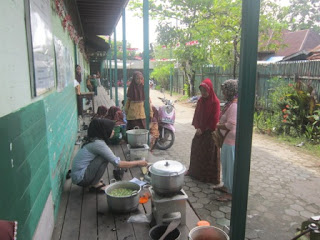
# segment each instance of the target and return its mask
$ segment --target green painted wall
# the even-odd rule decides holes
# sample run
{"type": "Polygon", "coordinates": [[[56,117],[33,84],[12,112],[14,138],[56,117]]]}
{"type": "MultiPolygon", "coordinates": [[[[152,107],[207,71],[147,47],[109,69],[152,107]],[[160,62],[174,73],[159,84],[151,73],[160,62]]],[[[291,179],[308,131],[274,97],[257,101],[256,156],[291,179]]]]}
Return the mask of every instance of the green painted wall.
{"type": "Polygon", "coordinates": [[[43,101],[40,101],[36,103],[4,117],[0,118],[0,144],[1,160],[0,164],[1,174],[0,188],[2,192],[0,196],[1,209],[0,214],[0,219],[16,220],[19,224],[19,236],[30,236],[34,229],[30,224],[40,217],[41,213],[38,209],[43,207],[50,190],[49,165],[49,160],[46,133],[46,121],[43,101]]]}
{"type": "MultiPolygon", "coordinates": [[[[31,239],[37,226],[50,192],[52,192],[54,214],[56,215],[58,210],[66,172],[69,168],[70,160],[76,139],[78,126],[75,90],[73,86],[73,79],[70,79],[69,85],[60,92],[54,90],[36,98],[31,97],[26,34],[24,16],[24,1],[3,1],[0,8],[0,28],[2,33],[0,37],[0,60],[1,72],[0,83],[2,87],[0,98],[0,156],[0,219],[18,221],[18,239],[26,240],[31,239]]],[[[63,30],[60,18],[52,12],[52,27],[53,35],[59,38],[70,51],[71,56],[74,56],[73,44],[67,32],[63,30]]],[[[83,81],[80,88],[84,89],[85,81],[83,81]]],[[[84,66],[89,67],[88,63],[83,60],[84,66]]],[[[74,68],[71,75],[74,76],[74,68]]]]}

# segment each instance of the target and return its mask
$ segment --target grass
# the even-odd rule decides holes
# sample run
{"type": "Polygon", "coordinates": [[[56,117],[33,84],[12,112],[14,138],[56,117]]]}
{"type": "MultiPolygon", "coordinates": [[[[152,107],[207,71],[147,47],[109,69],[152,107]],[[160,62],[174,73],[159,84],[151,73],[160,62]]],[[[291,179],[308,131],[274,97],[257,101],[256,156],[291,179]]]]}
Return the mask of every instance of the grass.
{"type": "Polygon", "coordinates": [[[312,144],[312,143],[307,141],[306,138],[300,137],[281,136],[277,136],[276,138],[280,141],[289,144],[287,145],[295,146],[300,143],[303,142],[304,144],[301,148],[300,146],[301,151],[302,151],[311,155],[318,157],[320,156],[320,144],[312,144]]]}
{"type": "Polygon", "coordinates": [[[286,135],[277,135],[273,133],[270,133],[262,132],[255,126],[254,125],[253,130],[254,132],[260,134],[266,134],[273,138],[274,140],[279,142],[284,143],[290,146],[295,146],[303,142],[304,143],[302,147],[299,147],[299,151],[300,150],[305,153],[309,154],[313,156],[319,157],[320,155],[320,144],[314,144],[309,141],[304,137],[293,137],[286,135]]]}
{"type": "Polygon", "coordinates": [[[182,101],[184,101],[190,98],[186,95],[184,95],[177,100],[182,101]]]}

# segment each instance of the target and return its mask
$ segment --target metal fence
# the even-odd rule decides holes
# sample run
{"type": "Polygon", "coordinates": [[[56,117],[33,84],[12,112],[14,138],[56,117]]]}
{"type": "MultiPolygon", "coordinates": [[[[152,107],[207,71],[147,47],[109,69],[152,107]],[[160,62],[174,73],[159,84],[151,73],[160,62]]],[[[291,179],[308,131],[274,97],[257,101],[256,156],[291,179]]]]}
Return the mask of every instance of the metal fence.
{"type": "MultiPolygon", "coordinates": [[[[265,99],[268,97],[270,90],[270,84],[269,80],[275,78],[279,79],[279,81],[285,81],[288,83],[293,83],[300,80],[311,85],[315,92],[318,102],[320,102],[320,61],[296,61],[294,62],[284,62],[268,64],[262,64],[258,63],[256,79],[256,95],[258,98],[265,99]]],[[[198,87],[201,81],[206,78],[210,78],[212,80],[213,86],[218,97],[222,100],[221,85],[225,80],[233,78],[232,69],[225,69],[218,67],[208,67],[196,72],[195,84],[197,95],[200,94],[198,87]]],[[[173,77],[173,91],[184,94],[184,85],[186,80],[181,71],[176,70],[173,77]]],[[[237,69],[237,76],[239,71],[237,69]]]]}

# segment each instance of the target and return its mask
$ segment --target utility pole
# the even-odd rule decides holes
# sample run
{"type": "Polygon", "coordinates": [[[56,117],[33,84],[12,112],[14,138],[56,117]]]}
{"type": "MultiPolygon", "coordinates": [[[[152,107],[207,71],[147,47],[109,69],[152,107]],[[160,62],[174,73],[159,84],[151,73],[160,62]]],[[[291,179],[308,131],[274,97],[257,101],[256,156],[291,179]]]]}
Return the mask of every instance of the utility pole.
{"type": "Polygon", "coordinates": [[[145,81],[144,85],[145,99],[145,104],[146,124],[146,128],[149,129],[150,115],[149,91],[149,60],[150,62],[149,55],[149,1],[147,0],[143,0],[143,23],[144,43],[144,57],[143,55],[144,63],[144,77],[145,81]]]}
{"type": "MultiPolygon", "coordinates": [[[[173,88],[173,70],[171,66],[170,68],[170,96],[172,96],[173,88]]],[[[170,66],[171,64],[172,62],[173,64],[172,59],[172,46],[170,46],[170,66]]]]}
{"type": "Polygon", "coordinates": [[[233,183],[231,219],[230,230],[230,234],[231,240],[241,240],[245,239],[246,221],[247,212],[248,194],[252,140],[252,134],[255,94],[255,88],[257,61],[258,32],[259,24],[260,0],[242,0],[242,27],[241,38],[240,61],[239,86],[239,96],[237,114],[237,128],[235,152],[234,174],[233,183]]]}
{"type": "Polygon", "coordinates": [[[114,29],[114,61],[115,65],[114,70],[114,74],[115,90],[115,102],[116,106],[119,106],[118,95],[118,87],[117,80],[118,82],[117,71],[117,51],[116,34],[116,26],[114,29]]]}
{"type": "Polygon", "coordinates": [[[127,58],[126,51],[126,20],[125,7],[122,12],[122,18],[123,36],[123,84],[124,84],[123,86],[124,90],[123,88],[124,94],[123,92],[124,99],[124,103],[126,103],[127,95],[126,97],[127,87],[127,76],[126,59],[127,58]]]}

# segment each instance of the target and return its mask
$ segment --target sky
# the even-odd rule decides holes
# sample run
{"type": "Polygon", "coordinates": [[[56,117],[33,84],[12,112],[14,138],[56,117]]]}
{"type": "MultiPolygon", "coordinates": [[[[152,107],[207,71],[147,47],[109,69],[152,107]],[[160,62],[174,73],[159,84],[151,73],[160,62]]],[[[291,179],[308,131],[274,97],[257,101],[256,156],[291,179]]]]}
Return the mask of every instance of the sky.
{"type": "MultiPolygon", "coordinates": [[[[131,43],[131,47],[134,48],[139,48],[139,52],[143,52],[143,19],[138,17],[134,17],[132,12],[127,7],[126,12],[126,37],[127,43],[131,43]]],[[[155,42],[156,38],[156,32],[155,34],[156,25],[156,21],[150,19],[149,17],[149,43],[155,42]]],[[[122,17],[121,17],[116,28],[116,40],[118,41],[122,41],[123,30],[122,27],[122,17]]],[[[114,39],[113,34],[111,40],[113,41],[114,39]]]]}
{"type": "MultiPolygon", "coordinates": [[[[132,11],[127,7],[126,10],[126,37],[127,43],[131,43],[131,48],[136,48],[140,49],[137,51],[142,52],[143,50],[143,19],[138,17],[135,17],[132,11]]],[[[156,29],[157,21],[153,20],[149,17],[149,43],[152,43],[156,41],[156,29]]],[[[122,41],[123,30],[122,29],[122,19],[121,17],[116,28],[117,37],[116,35],[117,42],[118,41],[122,41]]],[[[283,6],[285,6],[289,5],[289,0],[273,0],[283,6]]],[[[111,40],[113,41],[114,39],[113,34],[111,40]]]]}

